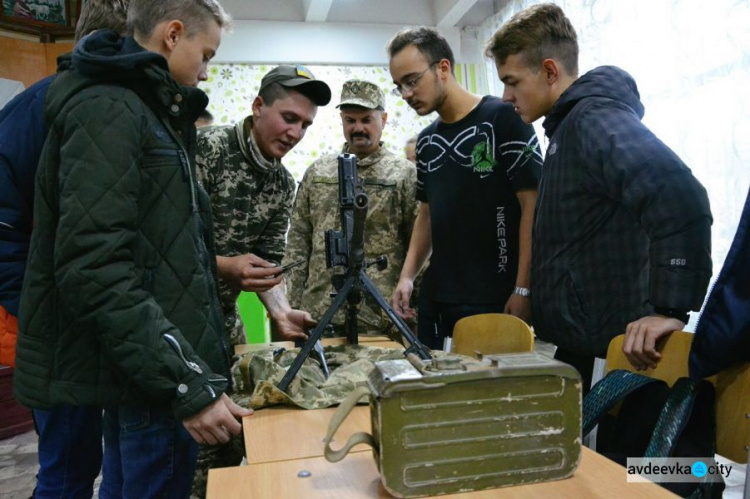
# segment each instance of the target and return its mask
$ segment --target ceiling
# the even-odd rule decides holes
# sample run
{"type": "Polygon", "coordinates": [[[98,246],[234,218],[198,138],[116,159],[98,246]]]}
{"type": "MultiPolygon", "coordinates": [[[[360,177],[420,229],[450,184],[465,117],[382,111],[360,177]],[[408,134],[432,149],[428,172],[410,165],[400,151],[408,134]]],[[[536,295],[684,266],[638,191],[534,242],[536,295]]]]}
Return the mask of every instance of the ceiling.
{"type": "Polygon", "coordinates": [[[348,24],[361,23],[370,24],[421,25],[462,28],[468,26],[476,26],[495,13],[498,0],[220,0],[222,4],[235,20],[273,21],[282,22],[318,23],[323,22],[348,24]]]}

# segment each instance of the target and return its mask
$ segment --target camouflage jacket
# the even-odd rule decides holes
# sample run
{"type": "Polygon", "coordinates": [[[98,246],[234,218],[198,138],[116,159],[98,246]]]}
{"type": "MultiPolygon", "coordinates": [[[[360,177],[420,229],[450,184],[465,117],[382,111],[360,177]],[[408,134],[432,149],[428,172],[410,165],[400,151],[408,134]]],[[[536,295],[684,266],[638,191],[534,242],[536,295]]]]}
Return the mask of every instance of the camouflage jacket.
{"type": "MultiPolygon", "coordinates": [[[[201,131],[198,137],[196,162],[199,177],[210,197],[213,217],[216,253],[222,256],[235,256],[251,253],[278,264],[284,256],[285,237],[293,204],[295,183],[291,173],[277,160],[264,165],[255,157],[260,157],[252,142],[248,142],[252,127],[252,115],[232,126],[210,127],[201,131]]],[[[239,292],[220,280],[220,297],[225,318],[226,330],[230,344],[245,343],[244,329],[239,318],[236,302],[239,292]]]]}
{"type": "MultiPolygon", "coordinates": [[[[326,269],[324,232],[329,229],[341,230],[338,203],[338,155],[328,155],[314,162],[306,171],[297,193],[284,264],[304,259],[308,263],[292,270],[286,277],[288,297],[292,307],[308,311],[319,320],[331,303],[330,293],[334,291],[331,281],[333,273],[343,273],[343,268],[326,269]]],[[[358,162],[358,179],[364,182],[364,188],[369,200],[369,209],[365,226],[365,256],[369,261],[384,254],[388,260],[388,267],[382,271],[370,266],[366,273],[389,302],[404,262],[417,210],[416,192],[416,169],[410,162],[391,153],[381,144],[380,151],[358,162]]],[[[390,324],[381,314],[380,309],[371,298],[366,297],[359,312],[359,334],[380,332],[390,324]]],[[[331,321],[336,327],[344,324],[344,306],[331,321]]],[[[346,145],[343,151],[348,152],[346,145]]]]}

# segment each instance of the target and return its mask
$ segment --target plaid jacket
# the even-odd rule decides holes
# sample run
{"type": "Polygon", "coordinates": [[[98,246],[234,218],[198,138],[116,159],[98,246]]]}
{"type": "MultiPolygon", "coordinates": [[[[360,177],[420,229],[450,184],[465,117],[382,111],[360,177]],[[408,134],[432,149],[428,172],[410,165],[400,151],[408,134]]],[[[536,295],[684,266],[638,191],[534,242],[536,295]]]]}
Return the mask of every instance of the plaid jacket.
{"type": "Polygon", "coordinates": [[[706,191],[681,160],[640,121],[644,113],[635,82],[626,72],[614,67],[599,67],[582,76],[561,95],[544,122],[545,131],[550,140],[543,168],[533,231],[532,294],[535,330],[539,337],[563,348],[584,355],[604,355],[611,337],[624,333],[629,322],[653,313],[654,307],[686,312],[700,309],[711,274],[710,239],[711,215],[706,191]]]}

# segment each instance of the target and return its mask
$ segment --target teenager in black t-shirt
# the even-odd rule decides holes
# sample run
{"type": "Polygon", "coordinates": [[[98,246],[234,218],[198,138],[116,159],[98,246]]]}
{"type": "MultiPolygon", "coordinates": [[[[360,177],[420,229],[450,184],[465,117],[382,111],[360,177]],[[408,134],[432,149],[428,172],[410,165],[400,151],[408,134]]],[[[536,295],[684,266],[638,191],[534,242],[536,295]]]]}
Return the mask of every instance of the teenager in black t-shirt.
{"type": "Polygon", "coordinates": [[[417,198],[422,201],[405,263],[393,299],[393,306],[402,317],[412,317],[415,313],[409,303],[415,277],[429,256],[431,264],[422,289],[436,305],[437,329],[432,330],[419,329],[420,340],[432,348],[442,348],[443,337],[452,335],[453,325],[460,318],[481,313],[496,312],[511,313],[529,322],[530,317],[529,282],[531,247],[531,227],[542,158],[533,128],[523,123],[511,107],[494,98],[475,95],[460,87],[452,72],[454,62],[452,52],[444,38],[431,28],[419,27],[405,30],[396,35],[389,45],[390,71],[398,92],[419,115],[437,111],[440,117],[420,134],[417,145],[418,173],[417,198]]]}

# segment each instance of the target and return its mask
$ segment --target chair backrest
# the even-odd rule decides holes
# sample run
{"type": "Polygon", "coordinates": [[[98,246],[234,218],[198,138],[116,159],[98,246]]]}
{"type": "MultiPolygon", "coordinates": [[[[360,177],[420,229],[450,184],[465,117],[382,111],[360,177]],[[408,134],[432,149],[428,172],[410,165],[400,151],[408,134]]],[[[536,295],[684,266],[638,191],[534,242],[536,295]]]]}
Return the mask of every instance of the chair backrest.
{"type": "Polygon", "coordinates": [[[475,357],[476,352],[487,354],[529,352],[533,350],[534,339],[532,330],[524,321],[514,316],[507,314],[491,313],[493,314],[481,314],[463,318],[456,322],[453,333],[451,352],[475,357]]]}
{"type": "Polygon", "coordinates": [[[620,335],[612,339],[608,347],[605,370],[605,374],[610,371],[617,369],[623,369],[666,381],[671,387],[678,378],[688,376],[688,359],[693,337],[693,333],[681,331],[674,331],[657,345],[657,349],[663,356],[656,368],[636,371],[622,351],[625,335],[620,335]]]}
{"type": "MultiPolygon", "coordinates": [[[[716,388],[716,453],[739,463],[746,463],[750,444],[750,363],[744,363],[727,369],[708,379],[716,388]]],[[[662,359],[655,368],[637,372],[629,362],[622,351],[624,335],[617,336],[610,343],[607,354],[605,372],[620,369],[636,372],[652,377],[663,380],[671,386],[678,378],[688,376],[688,359],[694,333],[677,331],[669,335],[657,348],[662,354],[662,359]]]]}
{"type": "Polygon", "coordinates": [[[716,445],[717,453],[739,463],[747,463],[748,453],[748,447],[750,443],[750,363],[744,363],[729,368],[708,379],[714,384],[716,391],[716,445]]]}

